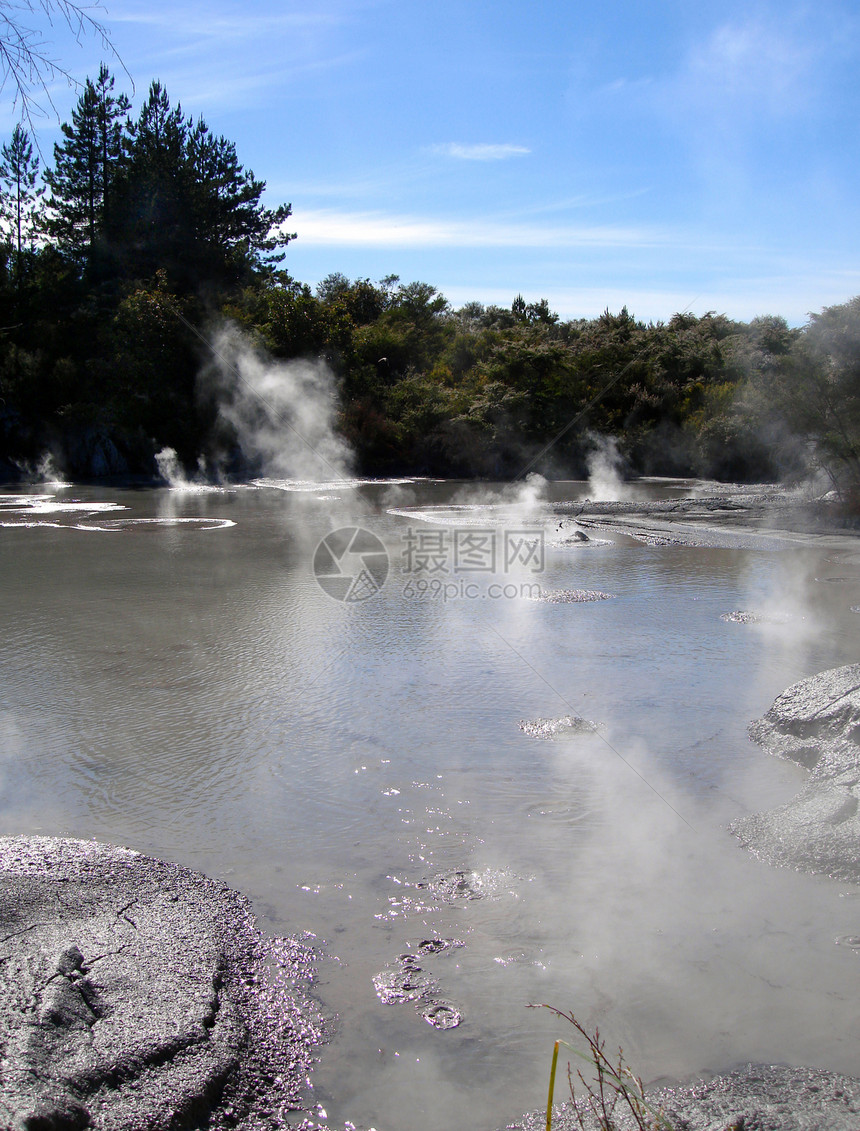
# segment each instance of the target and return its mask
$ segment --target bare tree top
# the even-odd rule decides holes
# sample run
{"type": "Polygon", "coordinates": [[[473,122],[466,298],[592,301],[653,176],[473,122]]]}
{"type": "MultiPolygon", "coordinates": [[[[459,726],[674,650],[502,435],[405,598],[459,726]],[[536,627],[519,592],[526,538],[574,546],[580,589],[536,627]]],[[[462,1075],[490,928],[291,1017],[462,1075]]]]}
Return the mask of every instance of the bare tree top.
{"type": "Polygon", "coordinates": [[[45,104],[56,114],[49,86],[61,79],[73,87],[80,84],[60,61],[53,57],[51,45],[44,32],[45,19],[50,27],[64,25],[80,44],[87,37],[95,37],[111,55],[118,58],[105,25],[99,17],[104,12],[99,4],[86,4],[71,0],[0,0],[0,93],[11,95],[13,107],[19,110],[21,119],[33,128],[34,118],[46,116],[45,104]]]}

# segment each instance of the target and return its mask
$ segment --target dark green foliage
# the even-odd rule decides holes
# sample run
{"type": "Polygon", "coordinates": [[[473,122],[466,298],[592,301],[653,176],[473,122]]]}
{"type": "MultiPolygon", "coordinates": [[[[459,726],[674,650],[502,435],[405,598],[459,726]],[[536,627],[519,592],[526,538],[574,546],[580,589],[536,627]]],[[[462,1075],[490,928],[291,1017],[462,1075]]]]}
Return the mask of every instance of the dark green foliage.
{"type": "Polygon", "coordinates": [[[233,143],[212,134],[204,121],[185,118],[180,107],[172,107],[166,89],[156,80],[135,122],[127,117],[131,104],[125,95],[114,95],[114,79],[103,65],[96,82],[88,80],[69,123],[63,126],[64,144],[55,146],[55,168],[46,172],[53,213],[49,231],[58,249],[69,256],[92,281],[148,279],[162,269],[173,287],[184,294],[228,288],[267,271],[278,259],[277,251],[293,237],[282,229],[291,212],[288,204],[270,211],[260,204],[265,185],[240,164],[233,143]]]}
{"type": "Polygon", "coordinates": [[[204,121],[185,118],[180,107],[172,108],[166,90],[154,81],[136,122],[128,124],[113,207],[105,222],[105,236],[118,260],[122,277],[146,279],[161,269],[179,293],[205,292],[210,295],[250,281],[256,273],[264,273],[279,258],[275,253],[293,237],[281,229],[291,213],[288,204],[271,211],[260,204],[265,184],[240,165],[233,143],[212,134],[204,121]]]}
{"type": "Polygon", "coordinates": [[[50,189],[53,215],[48,229],[57,248],[75,260],[81,267],[94,265],[100,242],[104,240],[111,216],[116,183],[122,174],[125,156],[124,143],[126,116],[131,106],[127,95],[114,95],[115,80],[103,63],[96,81],[87,80],[82,94],[72,114],[72,122],[63,125],[64,142],[54,147],[54,168],[46,171],[45,180],[50,189]]]}
{"type": "Polygon", "coordinates": [[[36,240],[42,232],[43,224],[41,204],[44,188],[38,186],[39,158],[34,155],[32,142],[26,130],[19,123],[13,131],[10,142],[3,145],[0,154],[0,181],[3,185],[2,196],[2,223],[4,241],[12,247],[16,258],[16,276],[19,282],[22,271],[22,257],[26,251],[32,251],[36,240]]]}
{"type": "Polygon", "coordinates": [[[847,500],[860,493],[860,299],[822,311],[801,331],[774,316],[740,324],[718,314],[676,314],[668,323],[644,324],[624,309],[595,318],[561,321],[545,299],[529,303],[519,294],[508,308],[472,302],[455,311],[431,284],[389,276],[375,283],[333,272],[313,291],[277,268],[292,235],[284,231],[291,207],[268,209],[261,204],[265,185],[240,164],[234,144],[172,106],[164,86],[154,81],[136,120],[104,65],[95,81],[87,81],[44,178],[50,194],[46,225],[32,142],[20,126],[2,148],[3,222],[0,246],[0,467],[37,458],[46,445],[66,453],[68,471],[85,474],[92,450],[109,451],[111,467],[147,473],[155,451],[168,444],[190,465],[202,454],[236,449],[214,402],[197,391],[195,378],[211,355],[206,333],[221,319],[231,319],[277,359],[318,359],[333,370],[340,398],[340,427],[363,471],[513,478],[532,468],[554,476],[583,476],[594,435],[614,436],[627,467],[636,472],[754,479],[805,472],[811,456],[847,500]]]}
{"type": "Polygon", "coordinates": [[[758,319],[752,324],[754,351],[750,360],[750,380],[745,394],[748,411],[771,422],[771,443],[789,471],[800,472],[810,461],[826,473],[833,486],[854,513],[860,512],[860,296],[848,302],[824,309],[820,314],[814,314],[802,332],[790,331],[781,319],[758,319]]]}

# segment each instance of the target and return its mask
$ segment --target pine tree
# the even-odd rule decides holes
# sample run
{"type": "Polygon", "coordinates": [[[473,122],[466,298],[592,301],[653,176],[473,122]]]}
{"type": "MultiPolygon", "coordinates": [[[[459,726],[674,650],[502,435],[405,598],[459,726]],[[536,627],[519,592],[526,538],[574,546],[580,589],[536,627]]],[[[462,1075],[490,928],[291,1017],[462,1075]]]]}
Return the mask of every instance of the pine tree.
{"type": "Polygon", "coordinates": [[[105,228],[109,225],[114,185],[123,156],[123,146],[128,120],[127,116],[132,104],[125,94],[113,95],[115,81],[105,64],[102,64],[95,85],[98,125],[97,134],[101,163],[101,199],[102,221],[105,228]]]}
{"type": "Polygon", "coordinates": [[[110,231],[113,244],[124,251],[123,271],[127,277],[149,279],[161,268],[173,285],[184,291],[205,290],[235,284],[249,273],[265,270],[277,257],[271,254],[293,238],[280,230],[291,213],[288,205],[270,211],[260,204],[265,185],[239,163],[234,143],[212,134],[205,122],[184,117],[181,107],[172,108],[165,88],[154,81],[137,122],[130,126],[123,169],[110,231]]]}
{"type": "Polygon", "coordinates": [[[44,177],[51,191],[49,232],[59,250],[92,280],[149,280],[161,269],[173,287],[185,293],[233,286],[272,269],[282,256],[275,254],[294,237],[282,230],[291,212],[288,204],[269,211],[260,203],[266,185],[240,164],[233,143],[211,133],[205,122],[184,117],[181,106],[172,107],[165,87],[155,80],[136,120],[128,119],[129,98],[114,93],[114,79],[104,64],[95,83],[89,79],[54,151],[55,165],[44,177]]]}
{"type": "Polygon", "coordinates": [[[289,204],[270,211],[261,206],[261,198],[266,186],[239,163],[235,145],[225,138],[212,135],[202,118],[190,131],[188,138],[188,157],[192,168],[195,191],[195,219],[200,237],[209,242],[213,251],[219,256],[222,266],[229,263],[239,270],[243,264],[261,270],[283,259],[283,254],[272,254],[294,237],[283,232],[283,225],[292,213],[289,204]]]}
{"type": "Polygon", "coordinates": [[[121,270],[127,278],[150,279],[160,267],[167,269],[170,276],[183,270],[186,250],[183,246],[189,223],[189,187],[185,156],[188,130],[180,105],[172,110],[166,90],[158,81],[154,81],[136,122],[130,123],[125,143],[125,159],[117,185],[108,234],[121,259],[121,270]]]}
{"type": "Polygon", "coordinates": [[[104,232],[112,204],[114,187],[122,166],[125,119],[131,104],[126,96],[113,94],[114,79],[103,63],[96,83],[87,78],[84,90],[72,114],[72,123],[61,126],[65,141],[54,146],[55,168],[46,172],[45,179],[51,190],[52,217],[48,228],[60,250],[76,259],[84,266],[92,266],[95,252],[104,232]]]}
{"type": "Polygon", "coordinates": [[[0,179],[5,187],[3,194],[3,233],[6,241],[14,252],[16,288],[20,287],[24,252],[33,250],[37,239],[43,229],[41,203],[44,187],[37,187],[40,159],[34,155],[32,142],[26,129],[18,123],[15,128],[10,142],[3,145],[0,151],[0,179]]]}

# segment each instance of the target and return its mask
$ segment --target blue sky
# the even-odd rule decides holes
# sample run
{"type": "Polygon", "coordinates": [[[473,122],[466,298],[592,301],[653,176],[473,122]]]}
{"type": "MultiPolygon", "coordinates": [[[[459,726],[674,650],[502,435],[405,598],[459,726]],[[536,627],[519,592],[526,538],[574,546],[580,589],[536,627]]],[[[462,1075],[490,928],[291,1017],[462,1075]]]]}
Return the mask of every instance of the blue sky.
{"type": "MultiPolygon", "coordinates": [[[[818,4],[686,1],[515,4],[437,0],[243,0],[108,0],[102,17],[135,84],[137,106],[154,77],[165,83],[172,101],[236,143],[240,160],[268,183],[268,203],[292,202],[295,240],[285,263],[295,278],[313,285],[332,271],[375,280],[389,274],[433,284],[456,306],[472,299],[508,305],[519,291],[531,301],[545,296],[562,317],[590,316],[626,305],[639,319],[665,320],[678,310],[723,312],[742,319],[775,312],[800,325],[808,313],[860,294],[860,163],[858,159],[860,4],[826,0],[818,4]]],[[[55,26],[56,54],[76,76],[94,75],[105,52],[95,38],[76,45],[55,26]]],[[[66,118],[77,96],[57,84],[53,101],[66,118]]],[[[49,116],[38,129],[47,154],[58,132],[49,116]]],[[[14,119],[7,103],[2,124],[8,132],[14,119]]],[[[117,64],[118,85],[131,86],[117,64]]]]}

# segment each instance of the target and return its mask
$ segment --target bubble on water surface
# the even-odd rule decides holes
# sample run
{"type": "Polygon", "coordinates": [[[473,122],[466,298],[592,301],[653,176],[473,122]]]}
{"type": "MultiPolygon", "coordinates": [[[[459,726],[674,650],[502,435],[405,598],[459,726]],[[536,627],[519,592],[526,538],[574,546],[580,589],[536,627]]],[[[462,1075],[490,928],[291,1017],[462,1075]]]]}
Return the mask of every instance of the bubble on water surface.
{"type": "Polygon", "coordinates": [[[520,965],[528,965],[543,970],[547,969],[546,965],[538,958],[532,957],[523,950],[517,949],[513,949],[505,953],[494,956],[493,962],[504,968],[520,965]]]}
{"type": "Polygon", "coordinates": [[[585,734],[594,734],[598,728],[596,723],[577,715],[567,715],[556,719],[551,719],[519,720],[519,729],[529,737],[546,738],[552,738],[558,736],[585,734]]]}
{"type": "Polygon", "coordinates": [[[503,870],[490,868],[480,872],[460,869],[438,874],[427,880],[414,882],[393,876],[386,877],[405,891],[388,896],[389,911],[373,916],[378,920],[392,920],[400,916],[432,914],[444,906],[487,898],[494,899],[506,894],[514,896],[513,883],[517,878],[513,873],[503,870]],[[407,894],[410,889],[415,895],[407,894]]]}
{"type": "Polygon", "coordinates": [[[421,999],[433,988],[433,981],[421,971],[420,965],[401,965],[396,968],[388,968],[374,975],[373,982],[376,995],[382,1003],[387,1005],[398,1004],[421,999]]]}
{"type": "Polygon", "coordinates": [[[484,897],[483,885],[480,876],[473,872],[455,871],[434,877],[427,885],[435,894],[447,902],[460,899],[471,900],[480,899],[484,897]]]}
{"type": "Polygon", "coordinates": [[[517,877],[505,870],[489,868],[481,872],[460,870],[439,874],[426,883],[417,886],[429,888],[440,900],[446,903],[456,902],[461,900],[468,901],[486,898],[495,898],[502,894],[513,894],[512,881],[517,877]]]}
{"type": "Polygon", "coordinates": [[[465,943],[461,940],[454,938],[442,938],[436,937],[431,939],[426,939],[419,942],[417,946],[417,953],[423,955],[443,953],[450,950],[464,947],[465,943]]]}
{"type": "Polygon", "coordinates": [[[531,818],[535,817],[571,827],[583,825],[596,819],[596,814],[593,809],[585,808],[581,805],[568,801],[551,799],[530,804],[526,810],[527,817],[531,818]]]}
{"type": "Polygon", "coordinates": [[[788,613],[771,612],[763,613],[747,610],[736,610],[730,613],[721,614],[719,619],[727,623],[748,624],[786,624],[798,618],[788,613]]]}
{"type": "Polygon", "coordinates": [[[425,1021],[436,1029],[445,1030],[456,1028],[461,1022],[463,1014],[452,1004],[441,1000],[430,1004],[421,1012],[425,1021]]]}
{"type": "Polygon", "coordinates": [[[395,960],[373,977],[373,984],[377,996],[384,1005],[395,1005],[413,1002],[420,1015],[433,1027],[442,1030],[453,1028],[460,1024],[463,1012],[451,1002],[438,996],[440,987],[436,979],[424,970],[422,963],[425,958],[436,956],[465,945],[461,940],[437,937],[420,940],[416,952],[401,953],[395,960]]]}
{"type": "Polygon", "coordinates": [[[601,591],[576,589],[562,589],[560,590],[542,590],[540,596],[535,597],[530,596],[526,599],[547,603],[557,604],[598,602],[612,599],[612,595],[601,591]]]}

